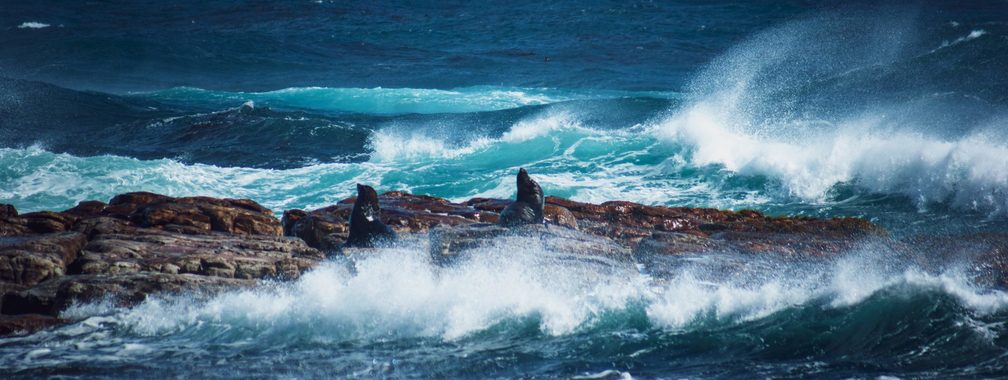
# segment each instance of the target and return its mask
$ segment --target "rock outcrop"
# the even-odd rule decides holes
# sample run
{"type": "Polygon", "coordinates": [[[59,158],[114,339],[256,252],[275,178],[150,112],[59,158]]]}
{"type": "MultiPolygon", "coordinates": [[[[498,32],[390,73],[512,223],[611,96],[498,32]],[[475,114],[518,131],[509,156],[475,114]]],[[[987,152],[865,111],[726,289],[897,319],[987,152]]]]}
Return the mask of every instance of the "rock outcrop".
{"type": "MultiPolygon", "coordinates": [[[[44,211],[21,214],[12,206],[0,204],[0,333],[26,331],[61,323],[59,312],[74,302],[109,300],[126,306],[143,300],[150,294],[179,292],[208,294],[225,289],[253,286],[263,279],[294,279],[330,254],[339,254],[349,232],[348,222],[355,198],[350,198],[314,211],[286,210],[278,221],[271,211],[250,200],[195,197],[176,198],[145,192],[121,194],[107,202],[88,201],[61,212],[44,211]]],[[[459,204],[440,198],[390,191],[379,196],[380,220],[403,236],[402,245],[418,241],[428,244],[433,260],[447,265],[490,244],[513,242],[523,246],[608,261],[630,263],[655,255],[681,255],[725,252],[803,257],[827,256],[844,251],[867,237],[885,237],[886,231],[864,220],[847,218],[823,220],[806,218],[768,217],[756,212],[646,206],[629,202],[583,203],[547,196],[543,212],[547,225],[535,224],[506,228],[498,225],[500,213],[511,201],[477,198],[459,204]]]]}
{"type": "Polygon", "coordinates": [[[321,251],[307,246],[303,240],[282,236],[283,227],[269,210],[250,200],[222,199],[203,197],[174,198],[152,193],[129,193],[117,196],[108,202],[89,201],[62,212],[39,212],[19,214],[13,206],[3,205],[0,212],[0,332],[26,330],[58,323],[57,313],[74,302],[108,299],[125,304],[139,302],[152,293],[192,291],[211,292],[230,288],[255,285],[259,279],[287,279],[296,278],[324,257],[321,251]]]}
{"type": "MultiPolygon", "coordinates": [[[[385,193],[379,196],[382,221],[398,233],[427,233],[432,227],[465,225],[475,223],[497,223],[497,212],[484,212],[465,204],[452,203],[445,199],[421,195],[414,195],[403,192],[394,191],[385,193]]],[[[285,211],[282,219],[285,235],[303,239],[310,246],[327,252],[335,250],[343,244],[349,234],[349,218],[356,198],[352,197],[341,201],[335,205],[311,211],[291,210],[285,211]]]]}
{"type": "MultiPolygon", "coordinates": [[[[817,256],[835,254],[849,249],[864,237],[885,237],[887,231],[862,219],[852,218],[817,219],[800,217],[768,217],[756,211],[746,210],[737,212],[702,208],[647,206],[630,202],[613,201],[597,205],[578,202],[556,197],[545,197],[544,218],[550,224],[609,239],[639,254],[688,254],[723,250],[747,253],[770,253],[791,256],[817,256]]],[[[425,233],[436,227],[463,226],[478,223],[497,223],[500,212],[512,201],[497,199],[475,198],[463,203],[453,203],[443,199],[400,192],[389,192],[379,196],[383,221],[401,233],[425,233]]],[[[292,210],[284,214],[285,235],[303,238],[311,247],[331,251],[345,240],[350,209],[353,202],[351,197],[336,205],[312,211],[292,210]]],[[[471,229],[459,236],[478,235],[494,229],[471,229]]]]}

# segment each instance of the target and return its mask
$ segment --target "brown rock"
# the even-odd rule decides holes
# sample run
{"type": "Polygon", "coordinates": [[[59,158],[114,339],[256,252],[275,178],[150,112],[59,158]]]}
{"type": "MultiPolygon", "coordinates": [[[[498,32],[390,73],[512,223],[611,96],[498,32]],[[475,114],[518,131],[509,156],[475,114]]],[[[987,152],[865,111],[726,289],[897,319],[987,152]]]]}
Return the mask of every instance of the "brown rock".
{"type": "Polygon", "coordinates": [[[26,226],[35,233],[42,233],[63,232],[71,229],[77,218],[71,215],[49,211],[43,211],[24,214],[18,216],[26,221],[26,226]]]}
{"type": "Polygon", "coordinates": [[[18,236],[33,233],[27,225],[27,221],[25,219],[14,216],[12,217],[0,218],[0,236],[18,236]]]}
{"type": "Polygon", "coordinates": [[[14,237],[0,237],[0,282],[29,286],[65,274],[68,266],[77,258],[81,249],[86,243],[85,235],[75,232],[49,234],[14,237]]]}
{"type": "Polygon", "coordinates": [[[21,315],[0,315],[0,336],[6,335],[31,333],[49,327],[67,323],[69,321],[59,318],[45,315],[35,314],[23,314],[21,315]]]}
{"type": "Polygon", "coordinates": [[[544,216],[547,222],[574,229],[578,228],[577,220],[576,219],[572,212],[565,208],[554,204],[548,204],[544,206],[544,216]]]}
{"type": "Polygon", "coordinates": [[[0,218],[4,218],[17,217],[18,213],[16,209],[13,205],[7,204],[0,204],[0,218]]]}
{"type": "Polygon", "coordinates": [[[76,206],[63,212],[64,214],[68,214],[76,216],[80,218],[92,218],[101,216],[105,211],[107,205],[103,202],[99,201],[82,201],[76,206]]]}
{"type": "Polygon", "coordinates": [[[347,238],[349,231],[348,221],[339,215],[338,208],[335,213],[325,209],[309,213],[299,210],[293,210],[285,212],[283,217],[284,233],[287,236],[297,237],[306,242],[308,246],[328,252],[338,249],[347,238]]]}
{"type": "Polygon", "coordinates": [[[172,199],[171,197],[147,192],[133,192],[118,195],[112,198],[109,202],[104,211],[106,215],[121,218],[127,218],[139,208],[148,205],[167,202],[172,199]]]}
{"type": "MultiPolygon", "coordinates": [[[[379,198],[382,222],[399,233],[424,233],[435,227],[464,225],[480,222],[484,216],[481,211],[467,205],[452,203],[444,199],[427,196],[419,196],[397,191],[384,193],[379,198]]],[[[335,205],[308,212],[300,210],[291,210],[284,213],[283,225],[285,235],[299,237],[306,241],[309,246],[329,252],[340,247],[348,236],[348,220],[355,198],[351,197],[341,201],[335,205]]]]}
{"type": "Polygon", "coordinates": [[[325,257],[321,252],[308,246],[302,240],[288,237],[257,235],[234,235],[215,233],[200,235],[185,234],[156,229],[123,226],[112,222],[106,222],[112,226],[97,225],[91,229],[95,232],[74,266],[72,273],[90,274],[136,272],[189,273],[229,278],[236,277],[250,279],[257,279],[278,275],[276,269],[279,263],[301,260],[311,264],[325,257]]]}
{"type": "Polygon", "coordinates": [[[207,233],[211,231],[212,227],[210,217],[203,214],[201,209],[195,205],[165,202],[147,205],[133,212],[130,216],[130,221],[140,226],[145,227],[184,226],[193,227],[193,232],[207,233]]]}
{"type": "Polygon", "coordinates": [[[321,252],[308,246],[300,239],[279,236],[283,228],[269,210],[250,200],[220,199],[202,197],[174,198],[151,193],[130,193],[115,197],[107,204],[96,201],[83,202],[64,212],[36,212],[19,215],[13,207],[0,207],[0,238],[0,312],[8,316],[0,320],[0,333],[56,321],[50,317],[32,317],[33,314],[54,315],[71,303],[111,297],[125,304],[136,302],[153,293],[189,291],[213,291],[241,286],[250,286],[265,278],[295,278],[325,257],[321,252]]]}
{"type": "MultiPolygon", "coordinates": [[[[101,214],[117,218],[126,219],[139,226],[166,229],[176,232],[191,234],[203,234],[213,231],[250,235],[269,235],[278,236],[282,235],[283,229],[270,210],[249,199],[221,199],[206,197],[196,197],[174,198],[152,193],[138,192],[119,195],[111,200],[108,205],[101,208],[101,214]]],[[[98,204],[82,205],[68,211],[83,213],[98,209],[98,204]]]]}
{"type": "Polygon", "coordinates": [[[744,232],[776,234],[800,234],[805,237],[855,240],[865,237],[886,237],[886,231],[864,220],[855,218],[840,218],[823,220],[797,217],[767,217],[758,212],[747,210],[736,212],[702,208],[647,206],[629,202],[618,201],[606,202],[599,205],[577,202],[555,197],[546,197],[546,203],[564,207],[573,213],[581,230],[615,239],[634,248],[642,239],[652,236],[653,231],[679,232],[705,237],[724,232],[744,232]]]}
{"type": "MultiPolygon", "coordinates": [[[[0,260],[0,312],[6,315],[54,315],[73,302],[84,302],[110,297],[124,304],[136,303],[151,294],[167,292],[212,292],[235,287],[252,286],[264,278],[295,278],[324,258],[323,250],[336,250],[347,237],[347,222],[354,200],[350,198],[328,207],[308,212],[299,210],[286,211],[281,224],[268,209],[250,200],[197,197],[176,198],[140,191],[116,196],[107,204],[96,201],[83,202],[65,212],[38,212],[19,215],[14,207],[0,205],[0,237],[0,260]]],[[[785,257],[831,255],[849,248],[862,237],[884,237],[885,231],[861,219],[818,220],[807,218],[768,217],[750,209],[736,212],[707,209],[658,207],[615,201],[597,205],[547,196],[544,212],[549,224],[506,229],[493,225],[509,201],[483,198],[457,203],[433,197],[391,191],[380,196],[383,222],[400,233],[430,233],[431,256],[442,263],[477,252],[491,244],[514,244],[516,248],[534,244],[549,252],[584,259],[632,263],[631,250],[640,255],[678,255],[726,252],[745,254],[772,254],[785,257]]],[[[994,244],[980,255],[990,262],[989,273],[1008,270],[1001,245],[994,244]]],[[[51,320],[26,316],[11,324],[46,325],[51,320]]]]}

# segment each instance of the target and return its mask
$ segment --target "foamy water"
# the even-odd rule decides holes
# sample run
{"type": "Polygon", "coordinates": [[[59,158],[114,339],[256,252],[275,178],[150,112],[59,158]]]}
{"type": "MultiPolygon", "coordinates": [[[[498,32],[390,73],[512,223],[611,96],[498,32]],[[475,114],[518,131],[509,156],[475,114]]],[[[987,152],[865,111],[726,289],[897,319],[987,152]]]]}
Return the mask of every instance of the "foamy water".
{"type": "Polygon", "coordinates": [[[63,313],[64,317],[80,320],[102,317],[119,331],[144,336],[163,336],[233,330],[242,337],[260,334],[288,334],[307,329],[315,339],[357,339],[372,340],[414,337],[433,337],[451,342],[514,320],[533,319],[543,334],[561,336],[596,328],[610,314],[630,313],[642,307],[650,324],[671,331],[699,329],[711,324],[738,323],[766,318],[784,310],[815,304],[830,308],[852,308],[883,291],[902,293],[936,292],[954,298],[959,304],[980,316],[1008,311],[1008,293],[976,287],[968,275],[951,266],[941,273],[929,273],[892,260],[882,266],[874,257],[885,252],[864,252],[836,262],[826,262],[797,270],[793,267],[784,272],[768,271],[736,278],[730,273],[714,273],[718,257],[687,264],[666,277],[639,273],[634,266],[613,267],[558,258],[538,244],[510,241],[486,246],[475,251],[472,258],[454,267],[440,267],[431,263],[424,246],[407,246],[370,253],[356,259],[356,274],[351,274],[343,263],[332,262],[317,267],[292,284],[277,283],[248,290],[232,291],[204,300],[183,296],[158,296],[127,310],[105,304],[78,304],[63,313]]]}

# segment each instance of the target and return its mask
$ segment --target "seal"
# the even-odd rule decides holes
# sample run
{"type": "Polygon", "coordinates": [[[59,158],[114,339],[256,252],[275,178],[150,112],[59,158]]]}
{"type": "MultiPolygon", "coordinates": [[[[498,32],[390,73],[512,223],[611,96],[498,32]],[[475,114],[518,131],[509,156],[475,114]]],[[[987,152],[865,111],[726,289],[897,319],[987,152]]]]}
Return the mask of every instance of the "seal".
{"type": "Polygon", "coordinates": [[[349,235],[343,247],[373,247],[376,243],[394,240],[396,236],[395,232],[380,220],[380,209],[377,192],[372,187],[357,183],[357,199],[355,200],[349,223],[349,235]]]}
{"type": "Polygon", "coordinates": [[[517,194],[516,201],[504,208],[500,215],[499,224],[508,227],[526,224],[540,224],[544,222],[544,196],[541,188],[537,182],[532,179],[524,168],[520,168],[517,177],[517,194]]]}

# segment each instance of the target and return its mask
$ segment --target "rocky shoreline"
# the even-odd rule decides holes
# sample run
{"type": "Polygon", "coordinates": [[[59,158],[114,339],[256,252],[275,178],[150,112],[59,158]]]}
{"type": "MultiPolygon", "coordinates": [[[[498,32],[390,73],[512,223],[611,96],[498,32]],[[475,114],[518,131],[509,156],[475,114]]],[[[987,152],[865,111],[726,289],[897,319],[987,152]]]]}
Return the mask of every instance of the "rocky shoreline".
{"type": "MultiPolygon", "coordinates": [[[[279,220],[271,211],[251,200],[201,197],[174,198],[149,192],[120,194],[108,202],[88,201],[63,212],[44,211],[19,214],[13,206],[0,204],[0,334],[25,332],[68,322],[58,316],[71,303],[107,300],[127,306],[141,301],[151,294],[184,292],[208,294],[222,290],[254,286],[263,280],[293,280],[329,256],[351,254],[339,248],[348,236],[348,220],[355,197],[318,210],[287,210],[279,220]]],[[[591,204],[547,196],[545,210],[547,224],[516,229],[520,233],[542,237],[552,249],[633,261],[656,255],[683,255],[713,253],[762,254],[796,259],[826,257],[853,249],[866,240],[890,241],[885,229],[858,218],[817,219],[802,217],[769,217],[750,209],[737,212],[703,208],[649,206],[619,201],[591,204]]],[[[435,197],[389,191],[379,197],[383,221],[401,236],[426,243],[435,262],[447,262],[456,255],[502,235],[517,232],[495,225],[508,200],[476,198],[459,204],[435,197]]],[[[1004,284],[1006,238],[979,253],[995,283],[1004,284]]]]}

